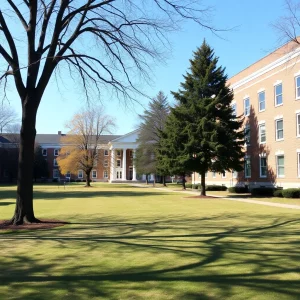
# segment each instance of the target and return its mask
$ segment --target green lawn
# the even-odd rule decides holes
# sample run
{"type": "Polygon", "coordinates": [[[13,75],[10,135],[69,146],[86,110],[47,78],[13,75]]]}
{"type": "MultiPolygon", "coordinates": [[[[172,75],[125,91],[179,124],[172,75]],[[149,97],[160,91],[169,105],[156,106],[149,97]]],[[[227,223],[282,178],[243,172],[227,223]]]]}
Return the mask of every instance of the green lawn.
{"type": "MultiPolygon", "coordinates": [[[[146,188],[131,187],[124,185],[96,184],[91,188],[85,188],[79,185],[70,185],[65,188],[55,185],[35,187],[35,199],[34,204],[36,216],[42,219],[58,219],[72,223],[67,225],[48,230],[24,231],[0,231],[1,254],[0,259],[0,299],[263,299],[300,299],[300,211],[218,199],[204,199],[186,198],[190,195],[146,188]]],[[[0,219],[8,219],[13,215],[15,187],[0,187],[0,219]]]]}

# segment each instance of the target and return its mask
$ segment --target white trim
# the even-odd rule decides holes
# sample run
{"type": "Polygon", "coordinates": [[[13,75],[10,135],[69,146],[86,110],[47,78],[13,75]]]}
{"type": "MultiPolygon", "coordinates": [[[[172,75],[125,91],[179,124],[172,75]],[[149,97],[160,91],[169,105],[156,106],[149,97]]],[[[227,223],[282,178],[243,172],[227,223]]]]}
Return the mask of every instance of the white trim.
{"type": "MultiPolygon", "coordinates": [[[[297,86],[297,79],[300,78],[300,72],[299,74],[294,76],[295,90],[295,99],[298,100],[300,99],[300,93],[298,96],[297,91],[298,91],[297,86]]],[[[300,89],[300,86],[299,87],[300,89]]]]}
{"type": "Polygon", "coordinates": [[[243,99],[244,105],[243,109],[244,107],[244,114],[245,116],[249,116],[250,115],[250,111],[251,107],[250,97],[245,98],[243,99]],[[247,106],[248,108],[246,112],[246,105],[245,104],[246,100],[249,100],[249,106],[247,106]],[[246,113],[247,112],[249,113],[246,113]]]}
{"type": "Polygon", "coordinates": [[[275,152],[275,156],[284,155],[284,151],[282,150],[278,150],[275,152]]]}
{"type": "Polygon", "coordinates": [[[259,137],[259,144],[266,144],[266,124],[264,123],[262,123],[258,125],[258,130],[259,132],[258,131],[259,137]],[[261,128],[264,127],[264,133],[265,141],[262,141],[262,132],[261,128]]]}
{"type": "Polygon", "coordinates": [[[300,137],[300,112],[296,114],[296,136],[299,137],[300,137]]]}
{"type": "Polygon", "coordinates": [[[60,178],[59,174],[60,176],[59,172],[59,169],[53,169],[53,175],[52,173],[53,177],[53,178],[57,179],[55,178],[60,178]],[[57,172],[58,175],[56,176],[54,176],[54,172],[57,172]]]}
{"type": "Polygon", "coordinates": [[[257,93],[258,107],[258,112],[264,112],[266,109],[266,95],[265,90],[263,90],[257,93]],[[260,96],[263,92],[264,96],[264,100],[263,102],[264,104],[264,108],[262,109],[260,109],[260,102],[261,104],[260,100],[260,96]]]}
{"type": "Polygon", "coordinates": [[[298,77],[300,74],[300,69],[298,72],[294,73],[294,77],[298,77]]]}
{"type": "Polygon", "coordinates": [[[283,141],[284,139],[284,125],[283,118],[281,119],[276,119],[275,122],[275,141],[283,141]],[[282,130],[282,138],[278,138],[278,130],[277,125],[278,127],[278,122],[282,121],[282,129],[279,130],[282,130]]]}
{"type": "Polygon", "coordinates": [[[297,166],[298,168],[297,167],[298,171],[298,178],[300,178],[300,151],[298,152],[297,153],[297,166]]]}
{"type": "Polygon", "coordinates": [[[92,179],[97,179],[97,170],[92,170],[92,179]],[[95,172],[96,176],[94,176],[93,172],[95,172]]]}
{"type": "Polygon", "coordinates": [[[247,155],[246,157],[245,155],[244,168],[245,166],[244,170],[244,174],[245,178],[251,178],[252,173],[251,162],[251,157],[247,155]],[[246,161],[249,160],[250,170],[250,175],[246,175],[246,164],[247,166],[246,161]]]}
{"type": "Polygon", "coordinates": [[[265,124],[265,120],[262,120],[258,122],[258,125],[265,124]]]}
{"type": "Polygon", "coordinates": [[[277,107],[283,105],[283,87],[282,82],[280,82],[275,85],[274,86],[274,103],[275,107],[277,107]],[[279,94],[276,93],[276,87],[281,85],[281,93],[279,94]],[[277,97],[278,97],[281,96],[281,100],[282,102],[278,104],[277,103],[277,97]]]}
{"type": "Polygon", "coordinates": [[[83,170],[78,170],[77,177],[79,179],[83,179],[83,170]],[[81,176],[78,175],[82,174],[81,175],[81,176]]]}
{"type": "Polygon", "coordinates": [[[300,149],[296,149],[296,152],[299,153],[300,153],[300,149]]]}
{"type": "Polygon", "coordinates": [[[274,83],[273,84],[274,87],[280,84],[282,84],[282,80],[278,80],[274,83]]]}
{"type": "Polygon", "coordinates": [[[278,115],[274,117],[274,120],[281,119],[283,119],[283,115],[278,115]]]}
{"type": "Polygon", "coordinates": [[[266,155],[264,156],[260,156],[259,161],[259,174],[260,178],[267,178],[267,160],[266,155]],[[265,158],[266,164],[265,169],[266,167],[266,175],[262,175],[262,171],[261,173],[262,169],[261,160],[263,158],[265,158]]]}
{"type": "Polygon", "coordinates": [[[260,152],[259,157],[266,157],[266,153],[261,153],[260,152]]]}
{"type": "Polygon", "coordinates": [[[285,158],[284,154],[282,155],[276,155],[276,162],[275,160],[276,166],[276,177],[279,178],[284,178],[285,176],[285,160],[283,166],[283,173],[284,173],[283,175],[279,175],[278,172],[278,158],[279,156],[283,157],[284,160],[286,159],[285,158]]]}
{"type": "Polygon", "coordinates": [[[247,94],[246,95],[245,94],[243,98],[244,100],[251,97],[247,94]]]}
{"type": "MultiPolygon", "coordinates": [[[[276,60],[262,68],[261,68],[255,72],[254,72],[240,80],[230,86],[233,90],[238,88],[243,85],[257,78],[262,76],[263,74],[267,73],[276,68],[286,63],[292,59],[299,56],[300,48],[300,47],[297,48],[288,52],[288,53],[276,60]]],[[[291,65],[291,66],[295,66],[295,62],[294,61],[291,65]]],[[[286,65],[284,69],[288,68],[287,67],[286,65]]],[[[229,80],[230,81],[231,77],[229,80]]]]}
{"type": "Polygon", "coordinates": [[[258,90],[257,91],[258,94],[265,91],[265,88],[261,88],[258,90]]]}

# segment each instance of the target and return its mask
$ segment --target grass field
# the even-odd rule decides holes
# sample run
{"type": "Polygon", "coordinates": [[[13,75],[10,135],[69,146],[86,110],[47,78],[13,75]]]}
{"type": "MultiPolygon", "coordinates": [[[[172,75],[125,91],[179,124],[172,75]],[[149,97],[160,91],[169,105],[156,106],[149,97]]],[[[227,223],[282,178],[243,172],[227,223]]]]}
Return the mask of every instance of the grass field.
{"type": "MultiPolygon", "coordinates": [[[[71,222],[66,226],[45,230],[0,231],[1,254],[0,259],[0,299],[281,299],[300,299],[300,211],[218,199],[206,199],[186,198],[190,195],[146,188],[132,187],[124,185],[96,184],[91,188],[84,188],[79,185],[69,185],[64,189],[55,185],[43,186],[36,186],[34,204],[36,216],[42,219],[55,219],[71,222]]],[[[16,187],[0,187],[0,219],[9,219],[13,213],[16,187]]]]}

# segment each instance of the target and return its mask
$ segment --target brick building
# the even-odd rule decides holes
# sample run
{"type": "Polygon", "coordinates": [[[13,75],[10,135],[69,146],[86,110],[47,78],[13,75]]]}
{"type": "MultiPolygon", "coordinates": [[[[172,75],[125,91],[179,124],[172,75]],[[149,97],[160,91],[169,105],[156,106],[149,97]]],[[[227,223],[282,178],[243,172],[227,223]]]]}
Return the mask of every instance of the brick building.
{"type": "MultiPolygon", "coordinates": [[[[207,184],[225,184],[230,187],[239,184],[253,186],[267,186],[272,185],[284,187],[300,187],[300,46],[294,43],[288,43],[250,66],[229,79],[229,83],[234,93],[234,99],[232,106],[237,115],[243,115],[246,136],[245,157],[244,171],[239,173],[234,172],[222,174],[217,174],[209,171],[206,176],[207,184]]],[[[193,174],[195,182],[199,181],[198,174],[193,174]]]]}

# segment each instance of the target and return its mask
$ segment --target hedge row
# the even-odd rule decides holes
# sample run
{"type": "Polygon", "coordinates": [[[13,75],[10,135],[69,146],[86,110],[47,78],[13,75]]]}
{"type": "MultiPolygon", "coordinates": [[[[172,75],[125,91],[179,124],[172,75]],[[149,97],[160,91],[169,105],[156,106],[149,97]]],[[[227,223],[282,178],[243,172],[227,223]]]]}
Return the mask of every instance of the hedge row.
{"type": "Polygon", "coordinates": [[[249,191],[248,186],[236,186],[234,187],[229,187],[228,190],[230,193],[248,193],[249,191]]]}
{"type": "Polygon", "coordinates": [[[300,198],[300,188],[288,188],[290,189],[286,189],[282,190],[282,193],[283,197],[288,198],[300,198]]]}
{"type": "Polygon", "coordinates": [[[270,187],[260,187],[258,188],[253,188],[251,191],[251,195],[254,196],[267,196],[272,197],[274,193],[275,189],[276,188],[270,187]]]}
{"type": "MultiPolygon", "coordinates": [[[[227,187],[222,185],[207,185],[206,187],[206,191],[226,191],[227,189],[227,187]]],[[[196,184],[186,183],[186,188],[199,189],[201,189],[201,184],[196,184]]]]}

